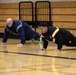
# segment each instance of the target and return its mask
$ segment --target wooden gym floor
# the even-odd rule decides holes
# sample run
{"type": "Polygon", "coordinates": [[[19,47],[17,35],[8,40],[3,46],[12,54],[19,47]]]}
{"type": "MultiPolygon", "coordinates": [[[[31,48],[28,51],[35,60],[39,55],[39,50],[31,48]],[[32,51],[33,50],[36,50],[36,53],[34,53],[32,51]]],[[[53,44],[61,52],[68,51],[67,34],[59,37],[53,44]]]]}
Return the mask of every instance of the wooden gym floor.
{"type": "MultiPolygon", "coordinates": [[[[40,47],[36,41],[35,44],[30,44],[30,42],[26,42],[26,44],[21,48],[19,48],[16,46],[17,42],[18,44],[20,40],[16,39],[9,39],[6,46],[2,46],[0,45],[0,75],[76,75],[76,47],[74,48],[64,46],[61,52],[55,52],[52,50],[56,49],[56,45],[51,43],[49,43],[49,46],[47,50],[46,51],[42,51],[39,49],[40,47]]],[[[0,38],[0,44],[1,42],[2,38],[0,38]]]]}

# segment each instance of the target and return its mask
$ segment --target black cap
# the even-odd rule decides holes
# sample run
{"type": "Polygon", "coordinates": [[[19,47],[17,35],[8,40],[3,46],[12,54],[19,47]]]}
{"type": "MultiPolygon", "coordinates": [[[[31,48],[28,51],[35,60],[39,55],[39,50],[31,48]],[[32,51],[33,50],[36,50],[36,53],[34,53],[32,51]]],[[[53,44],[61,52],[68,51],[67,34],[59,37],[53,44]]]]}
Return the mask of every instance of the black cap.
{"type": "Polygon", "coordinates": [[[41,22],[39,25],[39,27],[44,26],[49,26],[48,23],[44,22],[41,22]]]}

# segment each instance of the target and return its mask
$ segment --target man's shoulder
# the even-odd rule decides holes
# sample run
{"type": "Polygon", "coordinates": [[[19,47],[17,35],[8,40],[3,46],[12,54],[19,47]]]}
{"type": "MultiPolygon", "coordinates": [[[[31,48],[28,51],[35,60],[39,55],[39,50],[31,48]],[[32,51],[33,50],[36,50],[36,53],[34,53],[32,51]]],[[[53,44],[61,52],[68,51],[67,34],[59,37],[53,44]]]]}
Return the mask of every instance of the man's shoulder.
{"type": "Polygon", "coordinates": [[[48,31],[50,32],[55,30],[57,28],[53,26],[48,26],[48,31]]]}
{"type": "Polygon", "coordinates": [[[14,23],[17,23],[21,21],[22,22],[21,20],[13,20],[14,23]]]}
{"type": "Polygon", "coordinates": [[[48,28],[55,29],[57,28],[54,26],[48,26],[48,28]]]}

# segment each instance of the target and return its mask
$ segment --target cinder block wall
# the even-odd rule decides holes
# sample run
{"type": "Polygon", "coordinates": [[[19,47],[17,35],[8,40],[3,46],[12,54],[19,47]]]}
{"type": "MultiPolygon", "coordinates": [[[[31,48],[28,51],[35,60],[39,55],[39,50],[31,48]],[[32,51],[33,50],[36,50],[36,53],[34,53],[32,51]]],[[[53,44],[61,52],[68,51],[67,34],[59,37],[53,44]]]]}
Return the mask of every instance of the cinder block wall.
{"type": "MultiPolygon", "coordinates": [[[[76,27],[76,2],[74,1],[69,1],[68,3],[68,0],[66,1],[62,2],[64,1],[60,2],[61,1],[57,2],[51,2],[52,6],[51,4],[51,9],[52,11],[51,10],[52,16],[53,25],[57,27],[64,28],[68,28],[75,29],[76,27]]],[[[0,33],[3,33],[4,32],[4,28],[6,23],[6,19],[10,17],[17,20],[19,19],[19,11],[18,6],[19,8],[18,3],[0,3],[0,33]]],[[[76,36],[76,30],[70,30],[75,36],[76,36]]],[[[39,30],[36,31],[41,32],[39,30]]],[[[7,1],[9,0],[7,0],[5,0],[7,1]]],[[[13,0],[10,0],[11,1],[13,0]]]]}
{"type": "Polygon", "coordinates": [[[0,3],[17,3],[21,1],[34,1],[32,2],[41,1],[49,1],[53,2],[66,1],[76,1],[76,0],[0,0],[0,3]]]}

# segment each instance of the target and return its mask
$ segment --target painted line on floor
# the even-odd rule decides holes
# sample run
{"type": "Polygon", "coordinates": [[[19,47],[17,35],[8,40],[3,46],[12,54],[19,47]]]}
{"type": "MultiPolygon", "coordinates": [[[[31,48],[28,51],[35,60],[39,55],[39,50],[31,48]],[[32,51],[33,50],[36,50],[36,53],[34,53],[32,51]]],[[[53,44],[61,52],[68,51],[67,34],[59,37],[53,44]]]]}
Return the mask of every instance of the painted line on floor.
{"type": "Polygon", "coordinates": [[[29,53],[25,53],[13,52],[4,51],[0,51],[0,52],[9,53],[15,54],[28,55],[34,56],[47,57],[58,58],[63,59],[76,60],[76,58],[66,57],[56,56],[46,55],[34,54],[29,53]]]}

